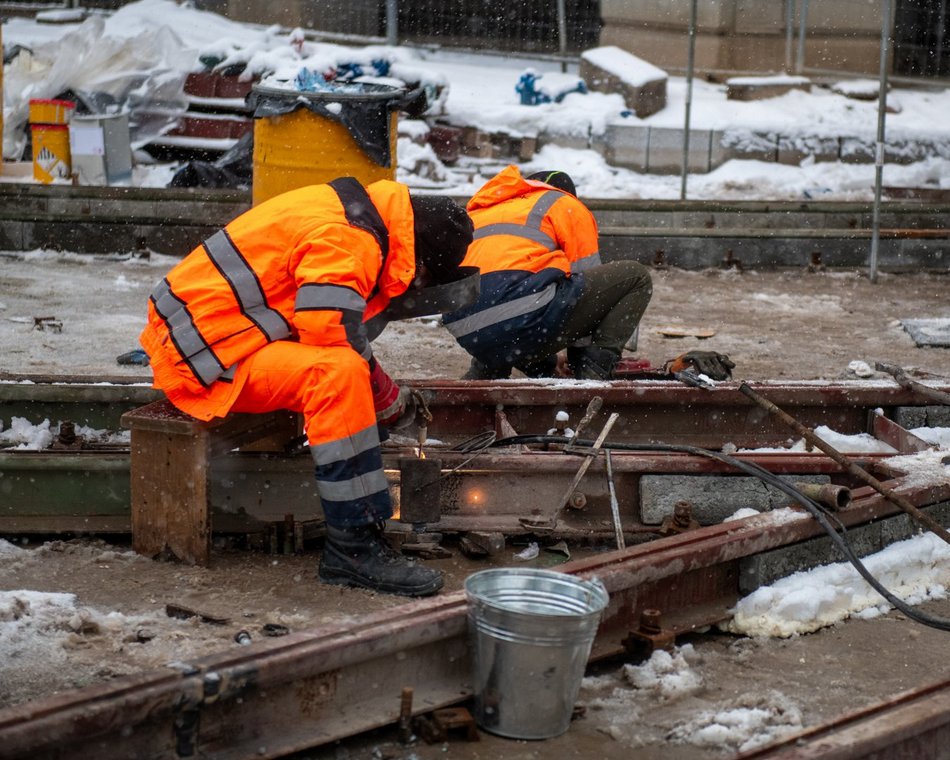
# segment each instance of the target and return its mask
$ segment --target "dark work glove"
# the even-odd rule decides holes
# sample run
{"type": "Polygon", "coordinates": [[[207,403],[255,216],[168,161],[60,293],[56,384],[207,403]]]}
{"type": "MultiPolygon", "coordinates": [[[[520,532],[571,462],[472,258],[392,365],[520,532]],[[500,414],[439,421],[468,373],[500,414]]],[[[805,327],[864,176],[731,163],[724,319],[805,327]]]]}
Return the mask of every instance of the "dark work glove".
{"type": "Polygon", "coordinates": [[[690,351],[666,362],[664,369],[667,373],[672,374],[689,369],[706,376],[713,380],[721,381],[731,379],[731,370],[736,366],[727,355],[708,351],[690,351]]]}

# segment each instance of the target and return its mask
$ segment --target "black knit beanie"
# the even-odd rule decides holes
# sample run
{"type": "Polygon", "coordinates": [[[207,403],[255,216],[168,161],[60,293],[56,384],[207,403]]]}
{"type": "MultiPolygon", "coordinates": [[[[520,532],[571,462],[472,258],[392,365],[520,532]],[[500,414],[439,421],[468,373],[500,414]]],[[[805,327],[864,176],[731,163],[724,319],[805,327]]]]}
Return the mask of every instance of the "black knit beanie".
{"type": "Polygon", "coordinates": [[[460,278],[459,267],[473,238],[473,223],[463,207],[448,197],[440,196],[411,196],[414,219],[415,251],[417,260],[425,265],[433,277],[436,285],[452,282],[460,278]]]}
{"type": "Polygon", "coordinates": [[[567,173],[557,170],[551,171],[543,171],[532,174],[525,179],[531,180],[540,181],[556,188],[567,192],[576,197],[576,188],[572,179],[567,173]]]}

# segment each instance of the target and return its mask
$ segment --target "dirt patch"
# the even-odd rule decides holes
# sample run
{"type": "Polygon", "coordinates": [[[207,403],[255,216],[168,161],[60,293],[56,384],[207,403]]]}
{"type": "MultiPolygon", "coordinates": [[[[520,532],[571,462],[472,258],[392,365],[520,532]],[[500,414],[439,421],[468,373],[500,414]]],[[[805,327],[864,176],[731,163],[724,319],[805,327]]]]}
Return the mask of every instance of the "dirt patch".
{"type": "MultiPolygon", "coordinates": [[[[950,318],[950,274],[883,274],[872,284],[863,270],[831,270],[812,273],[805,270],[687,270],[653,269],[654,294],[641,325],[638,350],[630,354],[657,365],[682,352],[698,348],[726,352],[736,363],[735,378],[750,380],[855,378],[851,363],[883,361],[950,377],[950,349],[917,346],[901,325],[900,319],[950,318]],[[672,327],[715,332],[710,338],[664,337],[660,331],[672,327]]],[[[89,375],[94,377],[127,376],[149,381],[148,368],[118,366],[116,357],[137,347],[149,291],[176,260],[167,256],[127,260],[75,255],[39,254],[25,257],[0,255],[0,342],[4,347],[0,370],[12,373],[89,375]],[[35,327],[36,317],[54,317],[60,326],[35,327]]],[[[374,343],[374,351],[392,375],[402,378],[459,378],[468,367],[469,357],[434,319],[392,323],[374,343]]]]}

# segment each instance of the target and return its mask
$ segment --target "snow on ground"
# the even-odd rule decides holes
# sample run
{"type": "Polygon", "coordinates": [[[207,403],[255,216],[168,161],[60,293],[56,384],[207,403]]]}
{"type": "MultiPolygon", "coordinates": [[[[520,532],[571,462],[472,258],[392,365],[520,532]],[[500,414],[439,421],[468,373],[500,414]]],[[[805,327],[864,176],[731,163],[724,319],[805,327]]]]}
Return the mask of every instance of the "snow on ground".
{"type": "MultiPolygon", "coordinates": [[[[678,199],[682,180],[676,176],[648,175],[608,165],[597,151],[558,146],[557,140],[602,135],[610,122],[682,128],[687,86],[684,77],[669,78],[667,107],[650,117],[623,116],[627,109],[619,94],[569,94],[559,103],[521,106],[516,89],[520,76],[530,69],[556,87],[576,75],[576,64],[564,75],[559,64],[525,58],[379,45],[359,48],[305,41],[300,31],[240,23],[169,0],[139,0],[106,17],[94,16],[81,23],[40,23],[28,18],[10,18],[2,26],[5,46],[20,45],[34,49],[33,70],[8,64],[5,74],[5,156],[11,159],[18,146],[13,131],[24,123],[27,97],[53,97],[68,87],[116,91],[143,86],[128,70],[151,67],[149,83],[180,84],[189,70],[200,70],[199,57],[248,64],[248,74],[271,72],[270,83],[287,81],[304,69],[317,72],[342,62],[390,61],[392,74],[447,88],[436,109],[446,122],[516,135],[548,135],[555,139],[522,165],[527,172],[557,167],[571,173],[582,197],[678,199]],[[70,51],[68,60],[59,60],[60,50],[70,51]]],[[[847,83],[750,102],[726,100],[726,86],[695,79],[690,119],[694,128],[728,130],[733,140],[753,140],[755,133],[775,132],[794,140],[851,135],[874,140],[877,118],[877,102],[846,97],[847,83]]],[[[874,165],[805,161],[799,167],[757,161],[733,160],[707,174],[691,175],[688,185],[689,197],[697,199],[785,199],[814,198],[867,200],[873,197],[874,165]]],[[[950,90],[892,88],[888,102],[900,110],[887,116],[887,142],[896,145],[919,138],[939,141],[949,138],[950,90]]],[[[398,141],[398,178],[417,188],[470,196],[488,179],[479,172],[479,160],[462,159],[456,167],[445,167],[406,136],[398,141]]],[[[950,187],[950,158],[936,155],[907,165],[886,164],[884,181],[887,185],[950,187]]],[[[132,184],[164,187],[171,173],[167,166],[138,167],[132,184]]],[[[175,93],[162,94],[168,104],[175,102],[175,93]]],[[[498,168],[491,162],[489,176],[498,168]]]]}

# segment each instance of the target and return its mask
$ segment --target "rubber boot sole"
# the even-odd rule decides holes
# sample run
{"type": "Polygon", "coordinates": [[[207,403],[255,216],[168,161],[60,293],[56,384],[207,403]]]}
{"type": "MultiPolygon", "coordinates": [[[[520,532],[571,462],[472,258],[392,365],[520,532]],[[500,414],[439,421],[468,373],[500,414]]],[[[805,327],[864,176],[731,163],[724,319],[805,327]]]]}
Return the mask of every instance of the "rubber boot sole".
{"type": "Polygon", "coordinates": [[[444,586],[444,579],[439,576],[435,577],[429,583],[413,587],[382,582],[373,582],[360,575],[342,570],[326,570],[321,567],[318,571],[318,578],[324,583],[332,585],[342,585],[363,588],[384,593],[412,597],[423,597],[435,594],[444,586]]]}

